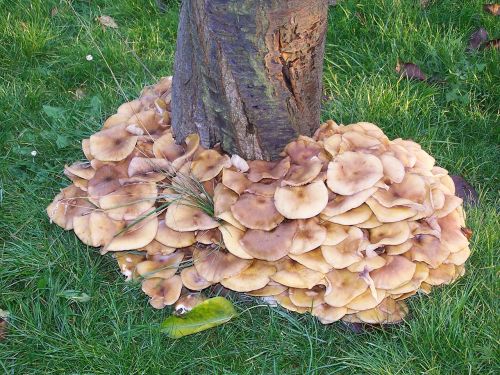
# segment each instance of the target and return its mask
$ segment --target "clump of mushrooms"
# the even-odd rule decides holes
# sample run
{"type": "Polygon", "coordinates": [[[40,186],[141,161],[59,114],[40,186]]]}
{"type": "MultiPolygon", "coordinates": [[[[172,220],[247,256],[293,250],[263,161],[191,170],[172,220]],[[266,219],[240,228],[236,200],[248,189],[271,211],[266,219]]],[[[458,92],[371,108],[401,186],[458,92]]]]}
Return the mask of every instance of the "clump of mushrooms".
{"type": "Polygon", "coordinates": [[[405,299],[419,292],[428,294],[433,287],[453,282],[464,273],[464,264],[470,254],[469,243],[470,231],[466,227],[462,200],[455,196],[454,183],[445,169],[435,166],[434,159],[415,142],[398,139],[390,141],[375,124],[363,122],[343,126],[330,120],[320,126],[312,137],[302,136],[288,144],[278,161],[247,161],[236,155],[231,157],[215,149],[204,149],[197,134],[190,135],[181,143],[176,143],[171,130],[171,77],[165,77],[155,86],[146,88],[138,99],[122,104],[97,133],[82,141],[82,149],[87,160],[65,167],[65,174],[73,183],[61,191],[46,210],[50,220],[66,230],[73,230],[83,243],[114,254],[121,272],[129,279],[138,280],[154,308],[160,309],[177,302],[196,301],[192,294],[218,283],[231,290],[273,300],[287,309],[300,313],[310,313],[326,325],[339,320],[376,324],[400,322],[408,312],[405,299]]]}

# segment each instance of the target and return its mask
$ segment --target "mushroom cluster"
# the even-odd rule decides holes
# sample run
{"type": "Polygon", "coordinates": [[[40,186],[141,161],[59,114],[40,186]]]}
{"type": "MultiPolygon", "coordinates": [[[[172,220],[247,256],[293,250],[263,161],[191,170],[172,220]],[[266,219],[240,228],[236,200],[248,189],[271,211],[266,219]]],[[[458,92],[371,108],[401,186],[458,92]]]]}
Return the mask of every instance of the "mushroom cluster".
{"type": "Polygon", "coordinates": [[[435,160],[415,142],[401,139],[391,140],[374,124],[362,122],[344,126],[327,120],[312,137],[300,136],[285,147],[278,161],[245,160],[236,155],[228,156],[218,148],[204,149],[197,134],[189,135],[182,144],[176,143],[170,128],[171,77],[143,90],[139,99],[122,104],[97,133],[81,142],[87,160],[65,167],[65,174],[73,183],[58,194],[46,210],[50,219],[66,230],[73,230],[83,243],[101,249],[101,253],[113,252],[122,273],[129,279],[139,280],[153,307],[159,309],[177,302],[182,295],[207,288],[217,283],[231,290],[274,300],[284,308],[301,313],[309,312],[326,324],[342,319],[349,322],[392,323],[402,320],[408,311],[404,300],[418,292],[429,293],[433,286],[451,283],[464,273],[464,264],[470,253],[462,200],[455,196],[454,184],[446,170],[435,165],[435,160]]]}

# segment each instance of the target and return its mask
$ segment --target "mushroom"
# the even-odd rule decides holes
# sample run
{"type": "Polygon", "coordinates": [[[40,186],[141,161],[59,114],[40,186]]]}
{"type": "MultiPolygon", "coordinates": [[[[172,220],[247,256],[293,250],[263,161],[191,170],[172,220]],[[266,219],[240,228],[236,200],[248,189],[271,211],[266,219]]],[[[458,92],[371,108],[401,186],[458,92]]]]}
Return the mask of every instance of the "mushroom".
{"type": "Polygon", "coordinates": [[[417,174],[407,173],[404,178],[400,183],[395,183],[390,186],[388,190],[380,189],[373,194],[373,198],[380,204],[385,207],[404,206],[412,207],[418,209],[423,204],[427,194],[427,187],[423,178],[417,174]]]}
{"type": "Polygon", "coordinates": [[[74,163],[70,166],[65,166],[65,170],[78,177],[85,180],[90,180],[95,174],[95,170],[90,166],[92,165],[88,162],[78,162],[74,163]]]}
{"type": "Polygon", "coordinates": [[[180,274],[182,281],[183,285],[188,289],[197,291],[202,290],[212,285],[212,283],[208,281],[201,277],[194,266],[183,268],[180,274]]]}
{"type": "Polygon", "coordinates": [[[333,267],[339,269],[345,268],[361,260],[362,259],[361,250],[363,250],[364,242],[364,236],[361,229],[354,227],[350,227],[348,231],[348,237],[338,244],[333,246],[322,245],[321,249],[324,259],[333,267]]]}
{"type": "Polygon", "coordinates": [[[352,195],[346,196],[340,195],[336,195],[333,199],[329,201],[327,205],[321,213],[325,216],[331,217],[342,214],[360,206],[370,197],[377,191],[377,187],[373,187],[361,191],[352,195]]]}
{"type": "Polygon", "coordinates": [[[153,153],[157,159],[158,158],[165,159],[171,162],[180,157],[184,154],[184,148],[181,146],[176,144],[171,132],[167,132],[158,139],[154,140],[153,149],[153,153]]]}
{"type": "Polygon", "coordinates": [[[110,219],[103,211],[93,211],[88,214],[74,217],[73,222],[74,227],[73,230],[80,240],[87,245],[95,247],[104,246],[110,242],[116,234],[125,227],[125,223],[122,221],[117,221],[110,219]]]}
{"type": "Polygon", "coordinates": [[[231,167],[231,162],[229,156],[219,154],[217,151],[209,149],[210,150],[205,150],[196,155],[196,156],[191,163],[191,172],[194,178],[201,182],[210,180],[214,178],[221,172],[223,168],[227,168],[231,167]]]}
{"type": "Polygon", "coordinates": [[[150,216],[138,222],[128,222],[125,229],[114,236],[112,240],[100,251],[103,254],[109,251],[115,251],[132,250],[144,247],[152,241],[156,236],[158,225],[158,218],[154,215],[150,215],[150,216]]]}
{"type": "Polygon", "coordinates": [[[389,324],[398,323],[402,321],[408,312],[408,309],[406,305],[403,301],[396,301],[391,298],[385,298],[380,304],[372,309],[361,311],[356,314],[357,318],[358,318],[365,323],[374,324],[389,324]]]}
{"type": "Polygon", "coordinates": [[[301,186],[309,183],[315,179],[323,168],[323,163],[317,156],[313,156],[311,159],[304,164],[299,165],[295,164],[291,165],[290,169],[281,182],[281,186],[301,186]]]}
{"type": "Polygon", "coordinates": [[[150,260],[146,260],[138,264],[136,268],[136,272],[143,278],[159,278],[168,279],[175,275],[184,257],[184,253],[180,251],[177,251],[173,253],[168,255],[154,255],[150,257],[150,260]]]}
{"type": "Polygon", "coordinates": [[[239,274],[246,269],[251,266],[252,262],[251,260],[243,259],[237,257],[220,249],[218,250],[194,248],[193,259],[194,265],[198,274],[206,280],[215,283],[222,281],[222,280],[239,274]]]}
{"type": "Polygon", "coordinates": [[[410,239],[398,245],[388,245],[384,247],[385,249],[385,253],[388,255],[399,255],[404,253],[408,251],[412,248],[413,244],[413,240],[410,239]]]}
{"type": "Polygon", "coordinates": [[[127,172],[115,165],[104,165],[97,169],[95,174],[88,182],[87,191],[90,198],[97,200],[101,197],[111,193],[115,191],[122,186],[119,179],[128,177],[127,172]]]}
{"type": "Polygon", "coordinates": [[[290,258],[313,270],[323,273],[327,273],[334,267],[326,261],[322,253],[322,249],[318,247],[317,249],[313,250],[297,255],[289,254],[290,258]]]}
{"type": "Polygon", "coordinates": [[[321,141],[337,133],[338,131],[339,126],[332,120],[327,120],[325,123],[321,124],[319,128],[315,131],[313,138],[314,140],[321,141]]]}
{"type": "Polygon", "coordinates": [[[124,159],[131,154],[135,147],[138,137],[130,134],[124,127],[118,126],[112,128],[103,130],[90,136],[90,153],[97,159],[103,161],[119,161],[124,159]]]}
{"type": "Polygon", "coordinates": [[[434,268],[438,267],[447,258],[450,253],[449,249],[441,243],[439,239],[431,235],[417,235],[413,240],[413,245],[408,254],[413,261],[422,261],[434,268]]]}
{"type": "Polygon", "coordinates": [[[116,259],[120,269],[121,273],[126,277],[126,281],[129,281],[133,279],[137,278],[136,266],[145,259],[145,255],[128,253],[129,252],[119,252],[114,255],[116,259]]]}
{"type": "Polygon", "coordinates": [[[252,185],[252,183],[243,173],[234,171],[229,169],[223,169],[222,176],[222,183],[223,185],[237,193],[238,195],[244,192],[248,187],[252,185]]]}
{"type": "Polygon", "coordinates": [[[425,263],[421,262],[416,262],[415,265],[416,266],[415,271],[410,281],[400,286],[390,290],[390,294],[400,294],[409,293],[418,289],[423,281],[428,277],[429,273],[429,267],[425,263]]]}
{"type": "Polygon", "coordinates": [[[373,212],[377,219],[378,220],[383,223],[402,221],[412,217],[417,213],[417,210],[413,208],[402,206],[394,206],[390,208],[384,207],[373,198],[368,198],[366,203],[373,212]]]}
{"type": "Polygon", "coordinates": [[[349,226],[345,226],[327,221],[322,223],[322,226],[326,228],[326,237],[322,245],[325,246],[333,246],[338,244],[348,237],[349,226]]]}
{"type": "Polygon", "coordinates": [[[50,221],[55,223],[62,228],[66,230],[70,230],[74,228],[73,223],[74,218],[91,212],[95,207],[86,198],[86,193],[82,190],[74,185],[70,185],[63,189],[56,196],[52,202],[47,208],[46,211],[50,219],[50,221]]]}
{"type": "Polygon", "coordinates": [[[283,293],[286,289],[287,291],[288,287],[280,284],[273,281],[270,281],[266,286],[260,289],[252,291],[247,292],[249,295],[257,297],[261,297],[274,296],[283,293]]]}
{"type": "Polygon", "coordinates": [[[220,183],[215,186],[213,199],[214,203],[214,212],[216,216],[231,209],[231,206],[235,204],[238,199],[238,194],[221,183],[220,183]]]}
{"type": "Polygon", "coordinates": [[[207,230],[202,230],[197,232],[195,237],[197,242],[202,244],[209,245],[213,244],[224,247],[223,238],[222,240],[222,235],[218,228],[215,228],[207,230]]]}
{"type": "Polygon", "coordinates": [[[320,283],[324,277],[323,273],[310,269],[288,258],[286,258],[276,264],[277,272],[271,276],[271,279],[283,285],[296,288],[305,288],[309,289],[320,283]]]}
{"type": "Polygon", "coordinates": [[[385,178],[389,180],[389,182],[394,183],[398,183],[402,182],[405,176],[405,169],[403,163],[397,158],[389,153],[385,153],[379,156],[383,166],[383,171],[385,178]]]}
{"type": "Polygon", "coordinates": [[[231,211],[234,217],[244,226],[251,229],[256,229],[269,231],[277,227],[285,218],[280,214],[276,208],[272,197],[244,193],[239,198],[231,207],[231,211]]]}
{"type": "Polygon", "coordinates": [[[301,307],[294,305],[290,298],[289,299],[288,291],[286,291],[278,295],[273,296],[273,299],[281,306],[290,311],[292,311],[296,312],[300,314],[307,312],[311,309],[309,308],[301,307]]]}
{"type": "Polygon", "coordinates": [[[320,286],[316,286],[310,289],[298,288],[290,288],[288,294],[291,301],[295,306],[312,308],[311,309],[324,303],[323,297],[324,293],[324,287],[320,286]]]}
{"type": "Polygon", "coordinates": [[[347,308],[343,307],[333,307],[325,303],[313,307],[311,313],[311,314],[319,319],[322,324],[331,324],[341,319],[348,312],[347,308]]]}
{"type": "Polygon", "coordinates": [[[129,125],[133,125],[140,129],[144,131],[144,134],[148,134],[155,131],[160,127],[160,123],[161,117],[153,110],[144,110],[134,114],[129,118],[127,122],[129,125]]]}
{"type": "Polygon", "coordinates": [[[360,206],[352,209],[348,211],[338,215],[334,216],[326,216],[322,213],[321,217],[328,221],[338,224],[347,225],[356,225],[364,222],[369,219],[372,215],[372,211],[365,203],[360,206]]]}
{"type": "MultiPolygon", "coordinates": [[[[143,247],[137,250],[142,251],[146,251],[148,255],[167,255],[173,253],[176,249],[175,247],[171,247],[167,246],[156,240],[152,240],[150,243],[143,247]]],[[[157,234],[158,236],[158,231],[157,234]]]]}
{"type": "Polygon", "coordinates": [[[193,245],[196,241],[194,232],[184,232],[176,231],[170,228],[166,225],[164,220],[160,220],[158,226],[157,232],[155,238],[155,240],[166,246],[174,248],[180,248],[189,246],[193,245]]]}
{"type": "Polygon", "coordinates": [[[276,267],[264,261],[254,260],[250,266],[237,275],[223,279],[220,283],[225,287],[232,290],[240,292],[246,292],[263,288],[270,282],[270,276],[276,272],[276,267]]]}
{"type": "Polygon", "coordinates": [[[120,105],[117,110],[117,114],[119,114],[130,117],[131,116],[135,114],[140,112],[143,108],[143,103],[142,105],[141,101],[136,99],[128,102],[126,102],[120,105]]]}
{"type": "Polygon", "coordinates": [[[374,186],[375,183],[383,177],[383,167],[381,161],[374,155],[358,153],[347,151],[337,156],[328,166],[327,179],[327,185],[334,193],[345,195],[351,195],[374,186]]]}
{"type": "Polygon", "coordinates": [[[290,158],[286,157],[276,162],[272,162],[261,160],[256,160],[248,161],[249,168],[248,175],[248,179],[253,182],[258,182],[264,179],[272,179],[276,180],[281,178],[285,176],[290,167],[290,158]]]}
{"type": "Polygon", "coordinates": [[[302,254],[314,249],[325,243],[327,236],[327,229],[323,226],[319,224],[317,218],[313,218],[309,219],[301,219],[297,220],[297,230],[293,239],[292,244],[289,250],[290,254],[302,254]]]}
{"type": "Polygon", "coordinates": [[[190,206],[176,202],[173,202],[168,207],[165,216],[165,224],[171,229],[182,232],[187,232],[197,230],[206,230],[218,227],[219,223],[200,209],[196,207],[190,206]]]}
{"type": "Polygon", "coordinates": [[[409,226],[407,222],[403,221],[402,222],[388,223],[382,225],[375,228],[369,229],[369,234],[370,244],[367,245],[367,252],[374,250],[379,247],[386,245],[397,245],[401,244],[410,238],[411,235],[409,226]]]}
{"type": "Polygon", "coordinates": [[[252,183],[246,188],[244,192],[267,197],[273,197],[278,186],[278,181],[272,181],[274,182],[266,183],[261,182],[257,183],[252,183]]]}
{"type": "Polygon", "coordinates": [[[238,257],[244,259],[253,259],[253,257],[246,252],[240,242],[245,232],[237,228],[230,224],[226,223],[220,226],[220,232],[222,236],[224,245],[229,252],[238,257]]]}
{"type": "Polygon", "coordinates": [[[151,297],[150,302],[151,306],[157,309],[161,309],[168,305],[172,305],[179,299],[182,288],[182,282],[180,276],[175,275],[168,279],[154,278],[144,280],[142,286],[144,293],[151,297]]]}
{"type": "Polygon", "coordinates": [[[368,289],[361,294],[357,296],[349,302],[346,306],[349,309],[357,310],[359,311],[371,309],[375,307],[382,302],[386,295],[386,290],[377,289],[375,295],[372,291],[368,289]]]}
{"type": "Polygon", "coordinates": [[[316,181],[312,183],[304,186],[290,187],[281,187],[277,188],[274,197],[276,208],[283,216],[289,219],[305,219],[313,217],[319,214],[326,206],[328,202],[328,192],[326,187],[322,181],[316,181]]]}
{"type": "Polygon", "coordinates": [[[456,271],[455,265],[451,264],[441,264],[440,266],[434,269],[430,269],[427,278],[425,279],[425,283],[435,286],[445,284],[449,284],[455,279],[455,275],[456,271]]]}
{"type": "Polygon", "coordinates": [[[185,141],[184,141],[186,145],[184,154],[172,161],[172,165],[175,170],[179,170],[186,162],[186,161],[190,160],[199,147],[200,142],[200,138],[198,134],[191,134],[186,137],[185,141]]]}
{"type": "Polygon", "coordinates": [[[389,290],[394,289],[410,281],[415,273],[416,268],[416,264],[402,256],[397,255],[395,256],[386,256],[386,264],[382,267],[370,272],[370,275],[376,288],[389,290]]]}
{"type": "Polygon", "coordinates": [[[344,307],[355,298],[365,292],[369,288],[365,281],[356,274],[345,269],[339,270],[335,269],[326,274],[327,286],[324,299],[327,304],[334,307],[344,307]]]}
{"type": "Polygon", "coordinates": [[[148,181],[157,182],[162,180],[168,177],[168,175],[171,171],[171,164],[168,160],[156,158],[142,157],[134,157],[130,162],[128,169],[128,176],[142,179],[144,181],[148,181]]]}
{"type": "Polygon", "coordinates": [[[240,243],[246,253],[255,258],[270,261],[275,261],[283,257],[288,254],[290,248],[298,226],[296,221],[289,221],[281,224],[271,231],[256,230],[248,229],[241,239],[240,243]]]}
{"type": "Polygon", "coordinates": [[[304,165],[308,164],[311,160],[319,155],[322,150],[322,146],[312,139],[308,137],[303,136],[299,136],[297,140],[288,143],[283,152],[290,157],[291,162],[297,165],[304,165]]]}

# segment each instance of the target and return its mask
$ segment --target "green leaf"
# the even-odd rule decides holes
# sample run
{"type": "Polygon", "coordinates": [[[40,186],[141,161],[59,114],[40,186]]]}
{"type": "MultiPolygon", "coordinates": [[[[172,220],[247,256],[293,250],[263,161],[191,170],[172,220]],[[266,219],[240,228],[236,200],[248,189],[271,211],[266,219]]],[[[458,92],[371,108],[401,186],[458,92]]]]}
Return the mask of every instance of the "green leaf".
{"type": "Polygon", "coordinates": [[[66,137],[64,135],[58,134],[56,140],[56,144],[59,149],[62,149],[70,145],[70,140],[66,137]]]}
{"type": "Polygon", "coordinates": [[[43,110],[46,114],[49,117],[54,120],[64,119],[64,109],[59,107],[55,107],[47,105],[43,105],[43,110]]]}
{"type": "Polygon", "coordinates": [[[203,302],[196,306],[186,314],[182,316],[169,316],[162,324],[162,331],[172,338],[178,338],[205,330],[225,323],[238,314],[230,301],[223,297],[214,297],[203,302]]]}
{"type": "Polygon", "coordinates": [[[100,97],[98,96],[93,96],[90,101],[90,110],[92,114],[96,115],[100,113],[102,105],[102,101],[100,97]]]}
{"type": "Polygon", "coordinates": [[[67,290],[57,294],[58,297],[62,297],[72,301],[79,302],[86,302],[90,301],[91,297],[87,294],[86,293],[75,290],[67,290]]]}

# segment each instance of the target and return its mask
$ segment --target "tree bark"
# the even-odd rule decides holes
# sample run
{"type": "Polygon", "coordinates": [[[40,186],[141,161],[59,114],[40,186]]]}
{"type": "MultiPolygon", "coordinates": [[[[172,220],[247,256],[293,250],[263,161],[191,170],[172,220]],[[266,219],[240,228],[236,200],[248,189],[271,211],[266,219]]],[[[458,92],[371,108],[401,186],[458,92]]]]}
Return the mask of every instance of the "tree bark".
{"type": "Polygon", "coordinates": [[[311,135],[319,125],[322,82],[324,43],[327,24],[328,0],[184,0],[181,9],[174,69],[172,101],[173,130],[178,143],[191,133],[199,133],[203,146],[211,147],[218,142],[227,153],[239,155],[247,159],[271,160],[277,158],[285,145],[299,134],[311,135]]]}

